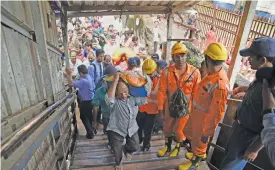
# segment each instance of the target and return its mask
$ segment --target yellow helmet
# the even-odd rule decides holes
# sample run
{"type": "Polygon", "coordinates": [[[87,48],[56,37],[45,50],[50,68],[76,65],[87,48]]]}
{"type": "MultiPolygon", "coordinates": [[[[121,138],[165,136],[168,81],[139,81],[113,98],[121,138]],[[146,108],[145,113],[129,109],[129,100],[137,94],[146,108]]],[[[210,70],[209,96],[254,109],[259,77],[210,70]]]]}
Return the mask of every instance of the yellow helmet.
{"type": "Polygon", "coordinates": [[[145,74],[152,74],[155,70],[156,72],[157,66],[156,62],[152,59],[147,59],[143,62],[142,69],[145,74]]]}
{"type": "Polygon", "coordinates": [[[177,42],[172,48],[172,52],[171,53],[172,55],[176,54],[187,53],[188,51],[188,50],[185,45],[179,42],[177,42]]]}
{"type": "Polygon", "coordinates": [[[204,52],[204,54],[210,57],[211,59],[216,60],[224,61],[227,60],[228,56],[228,54],[227,49],[224,47],[225,46],[219,43],[211,43],[204,52]]]}

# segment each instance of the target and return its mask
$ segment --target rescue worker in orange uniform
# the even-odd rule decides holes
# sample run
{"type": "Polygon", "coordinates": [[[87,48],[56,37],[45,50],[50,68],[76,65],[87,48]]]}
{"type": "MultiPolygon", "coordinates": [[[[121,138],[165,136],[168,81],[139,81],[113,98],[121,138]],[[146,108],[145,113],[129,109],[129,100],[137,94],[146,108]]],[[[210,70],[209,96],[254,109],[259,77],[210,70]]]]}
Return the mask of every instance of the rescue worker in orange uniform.
{"type": "Polygon", "coordinates": [[[143,105],[139,107],[139,112],[137,118],[137,122],[139,126],[138,135],[139,133],[140,144],[143,140],[143,144],[142,151],[149,151],[150,147],[150,143],[152,131],[154,124],[155,118],[158,113],[157,93],[158,91],[159,83],[159,79],[160,75],[157,72],[157,63],[152,59],[146,59],[143,63],[142,69],[143,73],[147,74],[151,79],[152,81],[152,89],[150,95],[147,99],[147,104],[143,105]]]}
{"type": "Polygon", "coordinates": [[[227,60],[228,56],[227,50],[222,44],[218,43],[211,43],[204,52],[205,58],[205,63],[208,73],[200,82],[197,89],[194,94],[192,104],[192,110],[188,121],[184,130],[184,134],[186,135],[187,139],[191,140],[191,144],[192,152],[187,152],[186,156],[190,161],[178,166],[178,170],[189,170],[198,167],[201,160],[206,158],[206,154],[207,146],[211,137],[213,136],[217,126],[222,119],[224,115],[227,98],[229,87],[229,83],[226,72],[223,68],[223,63],[227,60]]]}
{"type": "Polygon", "coordinates": [[[173,94],[177,91],[178,87],[182,90],[186,97],[189,104],[189,111],[192,105],[191,102],[192,96],[195,90],[197,85],[201,79],[199,70],[192,66],[186,63],[187,55],[188,51],[186,47],[182,43],[178,42],[172,47],[172,59],[174,63],[164,69],[161,75],[160,80],[158,95],[158,106],[159,114],[164,116],[164,125],[163,130],[165,137],[165,144],[164,148],[160,149],[157,156],[162,157],[169,154],[169,156],[173,157],[178,155],[180,151],[180,147],[182,142],[186,139],[185,135],[183,134],[183,130],[188,119],[189,115],[183,117],[175,118],[171,117],[169,111],[168,104],[172,99],[173,94]],[[175,148],[171,151],[171,146],[174,135],[175,135],[176,144],[175,148]]]}

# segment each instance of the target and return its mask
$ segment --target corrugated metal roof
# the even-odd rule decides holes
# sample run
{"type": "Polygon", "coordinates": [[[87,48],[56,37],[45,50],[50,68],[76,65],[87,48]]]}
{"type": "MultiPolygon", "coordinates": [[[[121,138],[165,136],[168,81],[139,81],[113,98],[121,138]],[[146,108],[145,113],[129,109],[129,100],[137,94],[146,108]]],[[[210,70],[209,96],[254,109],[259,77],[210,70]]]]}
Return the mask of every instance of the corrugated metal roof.
{"type": "Polygon", "coordinates": [[[68,17],[80,16],[105,15],[118,15],[141,14],[163,14],[168,13],[171,11],[175,12],[175,9],[189,8],[199,2],[197,1],[183,1],[161,0],[156,0],[152,1],[148,0],[133,0],[129,1],[121,0],[106,1],[102,0],[93,0],[91,1],[61,1],[62,5],[68,12],[68,17]]]}

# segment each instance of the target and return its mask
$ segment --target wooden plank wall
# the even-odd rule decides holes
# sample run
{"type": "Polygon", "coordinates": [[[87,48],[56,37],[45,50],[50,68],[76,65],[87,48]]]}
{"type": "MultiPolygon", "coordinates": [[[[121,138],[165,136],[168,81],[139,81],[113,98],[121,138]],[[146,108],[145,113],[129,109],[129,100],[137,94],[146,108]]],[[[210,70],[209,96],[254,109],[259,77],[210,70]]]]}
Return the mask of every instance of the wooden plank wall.
{"type": "Polygon", "coordinates": [[[207,32],[209,31],[212,26],[215,26],[216,28],[217,37],[217,41],[222,43],[226,46],[229,51],[231,51],[234,43],[235,36],[237,31],[241,16],[234,13],[230,13],[230,12],[218,9],[216,9],[212,7],[201,5],[197,5],[196,8],[198,12],[197,25],[200,30],[201,30],[200,35],[205,38],[207,32]]]}
{"type": "MultiPolygon", "coordinates": [[[[9,23],[13,23],[12,28],[11,25],[1,24],[1,73],[1,122],[2,120],[1,127],[2,128],[1,139],[4,140],[9,139],[18,129],[40,113],[45,108],[46,92],[43,80],[43,72],[41,68],[40,56],[37,47],[37,43],[31,38],[31,34],[26,35],[21,32],[27,33],[30,31],[25,28],[34,29],[32,14],[30,6],[30,1],[3,1],[0,7],[6,11],[5,15],[9,23]],[[27,27],[24,27],[14,21],[19,21],[27,27]]],[[[53,71],[51,76],[54,78],[54,95],[57,96],[55,100],[56,101],[64,97],[65,93],[61,71],[61,53],[55,50],[49,51],[50,66],[53,71]]],[[[55,15],[51,9],[48,1],[42,1],[44,12],[44,24],[47,35],[47,41],[54,47],[58,47],[55,15]],[[51,20],[51,25],[48,25],[47,14],[48,13],[51,20]]]]}
{"type": "MultiPolygon", "coordinates": [[[[198,12],[197,22],[197,26],[201,31],[199,36],[205,37],[206,33],[209,31],[212,26],[215,26],[217,31],[217,37],[218,41],[224,44],[231,53],[233,50],[235,37],[237,33],[237,31],[242,14],[237,11],[233,11],[222,9],[215,8],[209,5],[207,5],[203,2],[202,2],[195,6],[198,12]]],[[[275,22],[258,16],[255,16],[249,35],[249,39],[254,39],[258,37],[266,36],[271,37],[275,37],[275,22]]],[[[206,48],[202,44],[201,47],[206,48]]],[[[205,49],[200,49],[203,50],[205,49]]]]}
{"type": "Polygon", "coordinates": [[[44,22],[44,30],[45,28],[47,42],[48,42],[57,47],[58,47],[57,34],[56,18],[54,12],[51,8],[49,3],[46,1],[40,1],[41,7],[42,7],[42,11],[44,22]]]}
{"type": "MultiPolygon", "coordinates": [[[[62,65],[61,57],[61,53],[60,53],[56,51],[50,49],[52,48],[48,48],[49,58],[50,56],[50,62],[52,73],[53,81],[55,82],[53,91],[54,91],[55,94],[63,93],[63,95],[61,97],[64,97],[65,91],[64,92],[65,86],[63,82],[63,74],[61,65],[62,65]],[[59,64],[56,64],[57,63],[59,64]]],[[[57,97],[58,98],[60,99],[60,97],[57,97]]]]}

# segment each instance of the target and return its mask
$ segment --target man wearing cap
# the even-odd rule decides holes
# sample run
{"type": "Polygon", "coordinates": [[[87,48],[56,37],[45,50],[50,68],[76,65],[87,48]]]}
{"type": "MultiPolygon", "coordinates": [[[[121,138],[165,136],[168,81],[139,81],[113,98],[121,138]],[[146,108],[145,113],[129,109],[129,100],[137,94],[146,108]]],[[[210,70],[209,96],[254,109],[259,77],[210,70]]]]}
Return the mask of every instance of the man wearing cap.
{"type": "Polygon", "coordinates": [[[158,108],[160,116],[164,117],[164,126],[163,130],[165,137],[165,144],[164,148],[160,149],[158,152],[158,156],[161,157],[165,156],[169,153],[169,156],[177,156],[180,151],[181,144],[186,138],[184,134],[183,135],[183,130],[188,119],[189,115],[183,117],[175,118],[171,117],[169,109],[168,104],[172,99],[173,94],[180,88],[184,94],[186,99],[189,104],[189,108],[184,108],[190,111],[192,103],[191,105],[192,94],[195,92],[196,87],[200,80],[200,74],[198,70],[194,67],[186,63],[187,55],[188,51],[186,47],[182,43],[178,42],[172,47],[172,58],[175,63],[164,69],[160,78],[158,96],[158,108]],[[176,145],[172,151],[171,148],[173,137],[174,133],[176,137],[176,145]]]}
{"type": "Polygon", "coordinates": [[[194,93],[192,103],[192,111],[189,118],[184,130],[184,133],[189,141],[191,141],[191,153],[190,151],[186,153],[186,157],[189,161],[179,166],[177,170],[187,170],[194,169],[199,166],[200,161],[206,158],[206,152],[208,144],[210,139],[214,134],[216,128],[223,117],[225,110],[225,106],[227,101],[227,97],[229,88],[229,83],[226,72],[223,68],[223,63],[227,60],[228,56],[227,50],[222,44],[218,43],[211,43],[204,52],[205,59],[205,63],[207,68],[208,75],[203,78],[198,85],[194,93]]]}
{"type": "Polygon", "coordinates": [[[155,54],[152,54],[151,58],[156,62],[158,62],[160,59],[159,55],[157,53],[153,53],[155,54]]]}
{"type": "MultiPolygon", "coordinates": [[[[247,87],[241,87],[246,92],[242,102],[236,113],[236,118],[233,124],[231,135],[225,151],[225,156],[220,166],[220,170],[242,170],[245,166],[248,161],[253,161],[257,158],[258,153],[263,147],[261,139],[260,134],[263,128],[262,117],[261,113],[263,109],[262,90],[263,82],[255,80],[247,87]]],[[[250,56],[249,61],[251,65],[251,68],[257,70],[264,67],[272,67],[275,60],[275,38],[263,37],[261,38],[256,38],[251,44],[250,48],[244,49],[240,51],[240,55],[246,57],[250,56]]],[[[234,90],[235,92],[238,90],[234,90]]]]}

